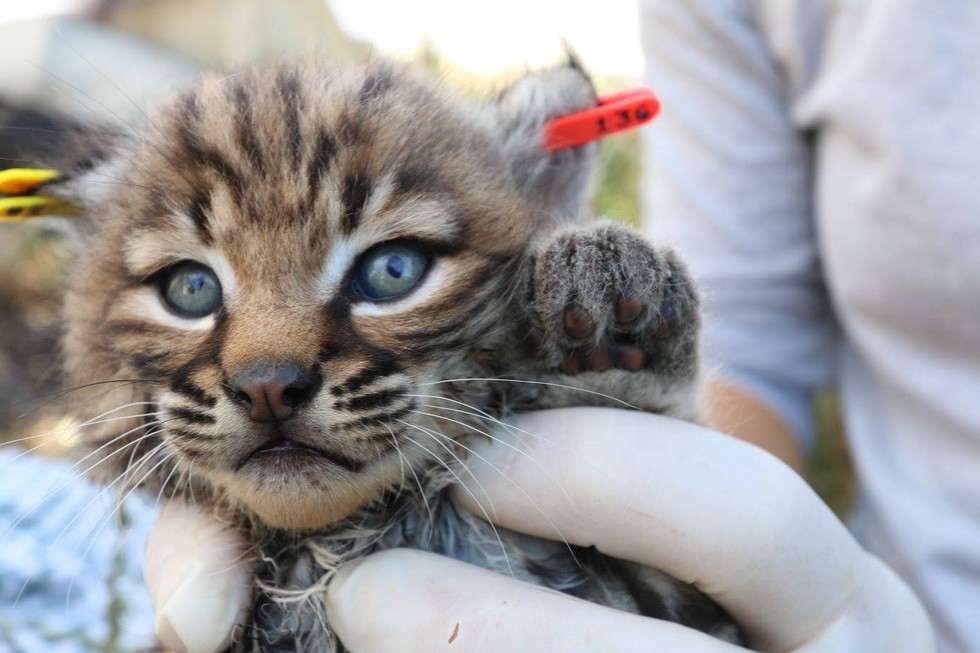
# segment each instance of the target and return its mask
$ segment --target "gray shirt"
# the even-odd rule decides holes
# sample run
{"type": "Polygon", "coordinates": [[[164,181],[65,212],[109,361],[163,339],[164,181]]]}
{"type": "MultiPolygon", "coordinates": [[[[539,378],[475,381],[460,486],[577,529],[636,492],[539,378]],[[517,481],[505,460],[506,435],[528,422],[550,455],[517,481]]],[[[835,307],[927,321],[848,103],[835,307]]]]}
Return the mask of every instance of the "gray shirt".
{"type": "Polygon", "coordinates": [[[640,0],[649,82],[664,102],[663,115],[647,130],[651,153],[646,220],[651,234],[679,248],[700,280],[706,297],[705,349],[710,372],[732,379],[770,404],[805,438],[809,438],[811,395],[818,385],[839,382],[849,441],[861,484],[854,529],[863,543],[905,577],[931,611],[943,653],[980,651],[980,0],[640,0]]]}

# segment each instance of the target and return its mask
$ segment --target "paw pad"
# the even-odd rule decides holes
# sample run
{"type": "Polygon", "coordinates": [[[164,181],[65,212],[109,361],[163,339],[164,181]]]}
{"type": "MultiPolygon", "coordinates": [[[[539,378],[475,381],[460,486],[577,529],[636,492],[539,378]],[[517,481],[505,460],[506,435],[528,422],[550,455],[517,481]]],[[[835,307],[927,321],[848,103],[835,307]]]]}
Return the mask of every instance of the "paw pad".
{"type": "Polygon", "coordinates": [[[546,361],[551,368],[567,375],[614,370],[675,374],[679,370],[685,375],[696,368],[697,295],[684,268],[670,250],[653,247],[635,232],[615,225],[600,225],[558,235],[537,257],[531,289],[531,324],[540,336],[541,347],[533,355],[546,361]]]}
{"type": "Polygon", "coordinates": [[[595,329],[595,323],[590,315],[582,306],[573,303],[566,308],[564,315],[564,325],[566,333],[573,338],[580,340],[587,338],[592,335],[595,329]]]}
{"type": "Polygon", "coordinates": [[[632,296],[618,299],[615,309],[615,319],[618,324],[629,324],[635,321],[643,312],[643,303],[639,298],[632,296]]]}

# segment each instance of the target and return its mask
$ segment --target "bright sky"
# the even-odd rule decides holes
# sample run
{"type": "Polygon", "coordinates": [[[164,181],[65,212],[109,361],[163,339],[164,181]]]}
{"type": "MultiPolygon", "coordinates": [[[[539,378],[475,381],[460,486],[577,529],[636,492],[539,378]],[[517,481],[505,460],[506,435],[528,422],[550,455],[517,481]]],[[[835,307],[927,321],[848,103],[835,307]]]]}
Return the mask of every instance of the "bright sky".
{"type": "Polygon", "coordinates": [[[597,74],[639,77],[642,71],[642,58],[639,46],[636,0],[605,0],[601,3],[569,0],[493,0],[486,2],[459,0],[326,0],[343,29],[354,37],[370,42],[383,51],[405,54],[415,51],[424,38],[428,38],[444,58],[471,71],[487,75],[526,65],[535,66],[556,61],[563,53],[562,38],[580,54],[586,68],[597,74]]]}
{"type": "Polygon", "coordinates": [[[94,4],[94,0],[0,0],[2,4],[2,12],[0,12],[0,22],[4,22],[31,19],[56,14],[78,12],[94,4]]]}
{"type": "MultiPolygon", "coordinates": [[[[428,39],[445,59],[475,73],[492,76],[511,69],[555,62],[563,53],[563,39],[577,51],[588,69],[596,74],[638,77],[642,74],[642,58],[639,46],[636,0],[605,0],[601,2],[576,0],[492,0],[486,3],[467,0],[324,0],[330,6],[342,28],[352,36],[371,43],[380,50],[397,54],[408,54],[416,51],[423,40],[428,39]]],[[[0,0],[3,6],[2,22],[82,9],[96,0],[0,0]]]]}

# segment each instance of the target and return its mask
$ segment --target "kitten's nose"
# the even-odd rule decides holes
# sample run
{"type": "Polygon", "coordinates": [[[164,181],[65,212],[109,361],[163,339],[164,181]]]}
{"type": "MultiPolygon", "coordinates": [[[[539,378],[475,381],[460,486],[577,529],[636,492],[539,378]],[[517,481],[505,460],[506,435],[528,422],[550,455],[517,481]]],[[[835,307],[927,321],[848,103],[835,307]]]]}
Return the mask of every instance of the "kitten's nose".
{"type": "Polygon", "coordinates": [[[292,417],[296,411],[314,397],[320,386],[320,379],[303,371],[299,366],[291,364],[279,365],[259,365],[239,370],[230,380],[231,395],[233,399],[248,409],[250,418],[258,422],[281,421],[292,417]]]}

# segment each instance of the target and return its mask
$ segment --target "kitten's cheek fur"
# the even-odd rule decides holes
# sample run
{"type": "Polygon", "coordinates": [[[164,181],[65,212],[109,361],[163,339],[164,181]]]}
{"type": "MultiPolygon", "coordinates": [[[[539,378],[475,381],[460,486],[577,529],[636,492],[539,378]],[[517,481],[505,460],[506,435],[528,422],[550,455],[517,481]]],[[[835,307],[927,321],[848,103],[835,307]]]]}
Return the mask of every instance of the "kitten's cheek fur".
{"type": "Polygon", "coordinates": [[[386,489],[400,478],[400,467],[398,461],[389,457],[381,459],[354,474],[329,463],[308,465],[302,472],[287,473],[266,468],[244,468],[236,473],[220,472],[215,479],[233,501],[255,514],[261,522],[274,528],[294,530],[306,530],[322,528],[345,518],[359,508],[376,500],[386,489]]]}

